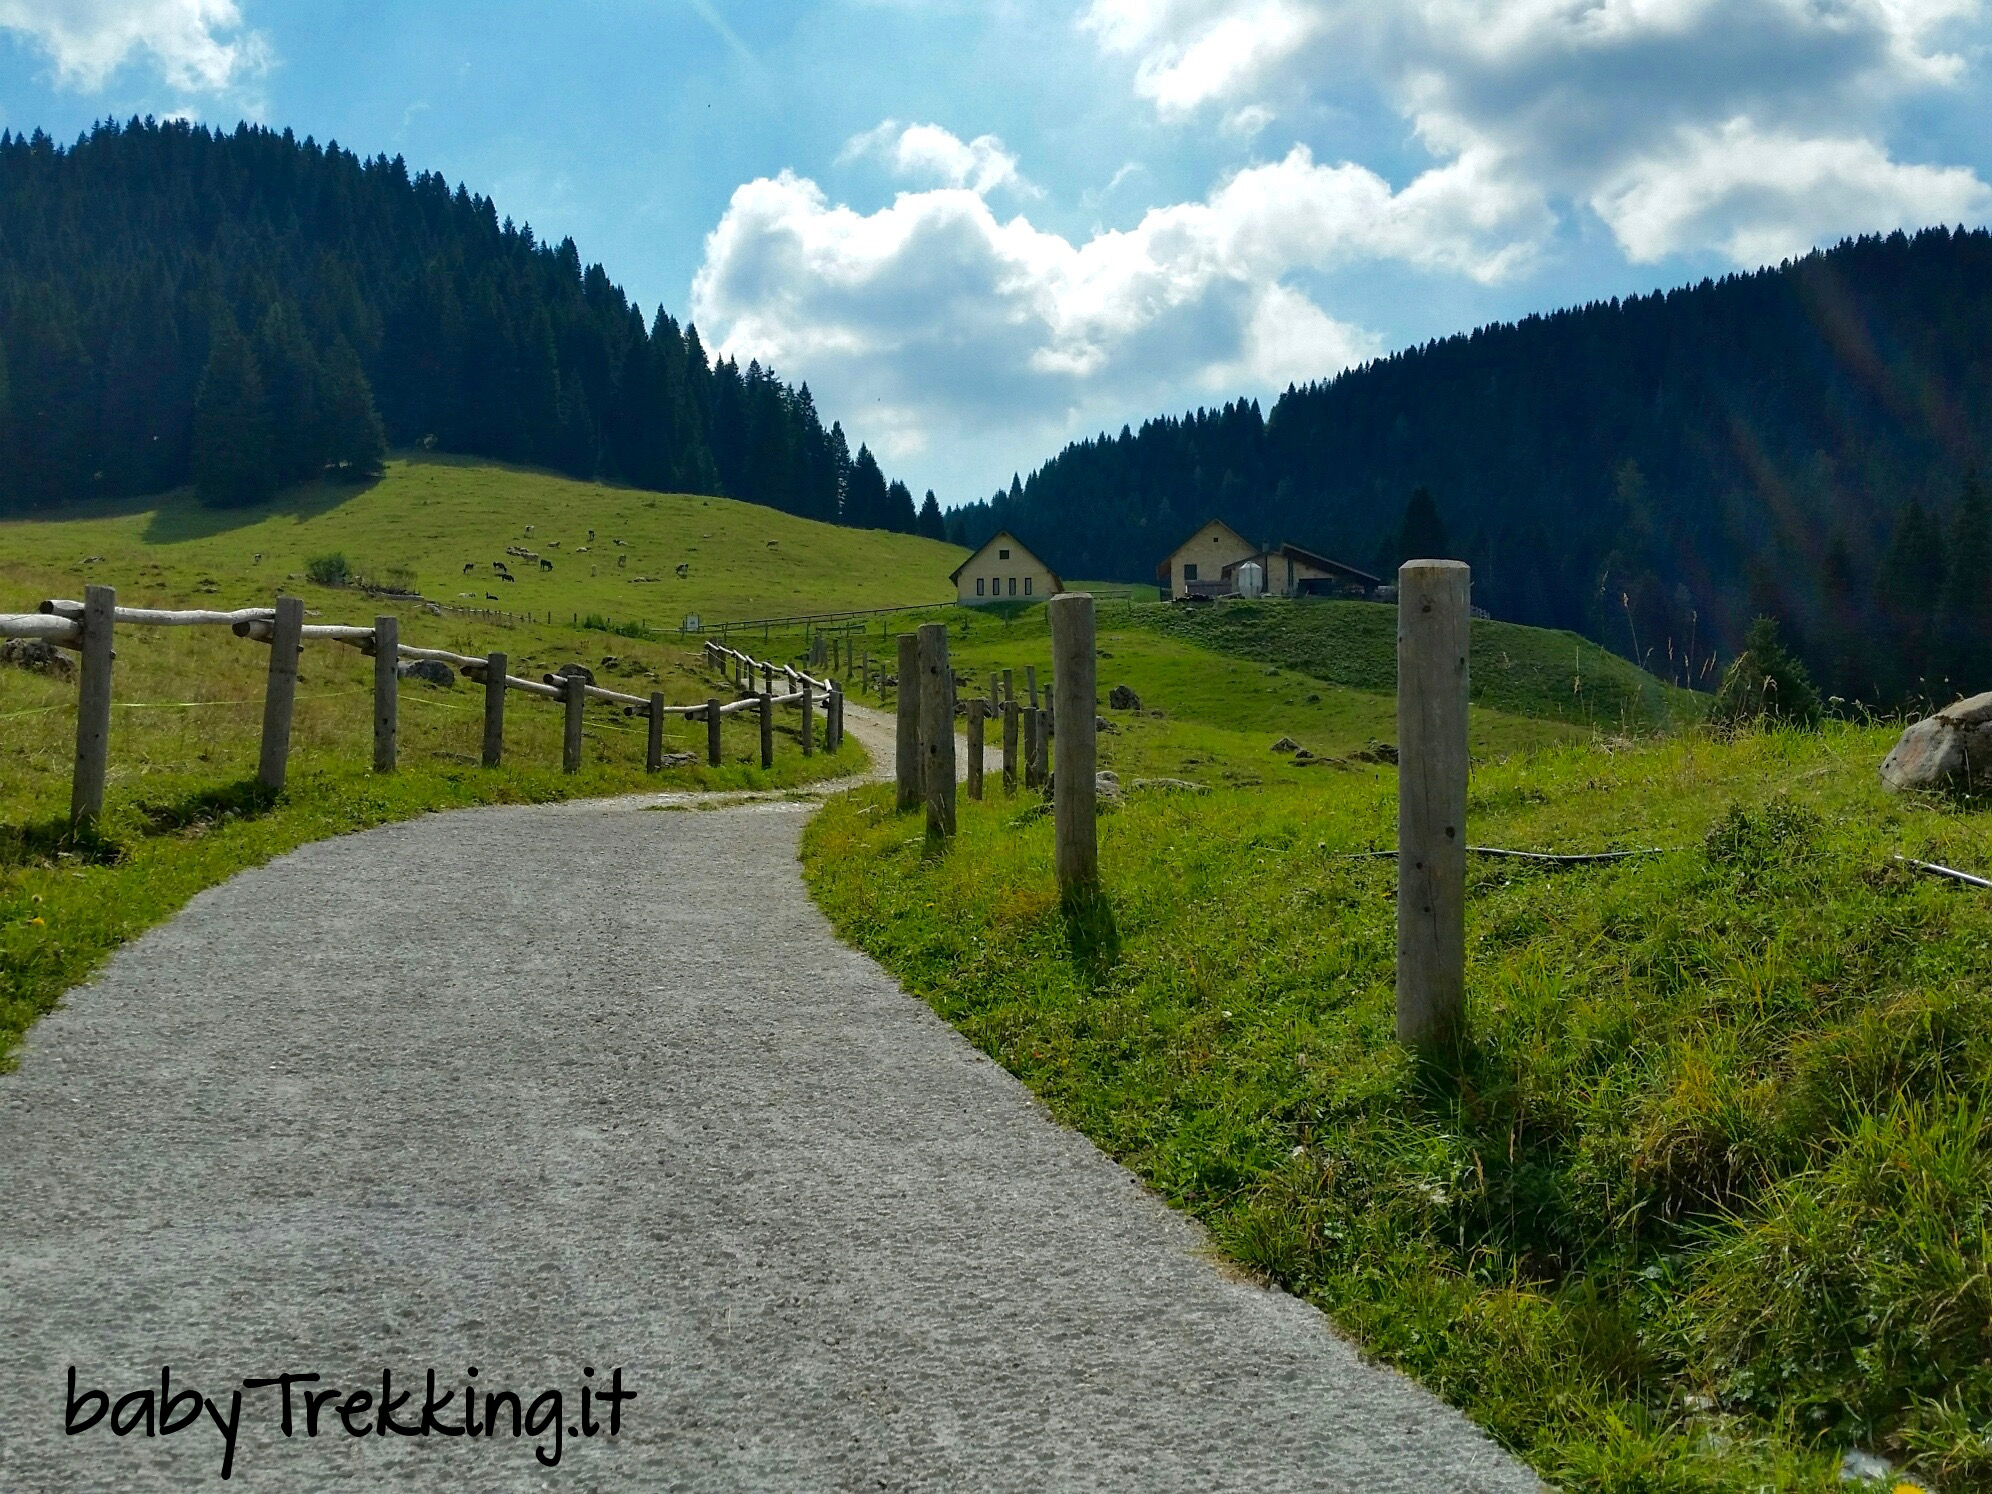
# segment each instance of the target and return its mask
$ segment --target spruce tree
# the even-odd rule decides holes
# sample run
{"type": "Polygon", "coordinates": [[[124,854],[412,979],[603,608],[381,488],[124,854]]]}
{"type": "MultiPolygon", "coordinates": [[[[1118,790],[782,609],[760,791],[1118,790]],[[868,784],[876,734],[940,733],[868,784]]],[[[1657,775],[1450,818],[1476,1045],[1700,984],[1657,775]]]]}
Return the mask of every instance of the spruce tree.
{"type": "Polygon", "coordinates": [[[231,314],[223,306],[211,322],[209,356],[196,397],[193,415],[192,474],[197,494],[203,503],[215,507],[241,507],[266,501],[275,491],[276,475],[262,385],[254,356],[231,314]]]}
{"type": "Polygon", "coordinates": [[[386,444],[382,423],[374,405],[372,392],[356,353],[344,338],[337,338],[325,363],[323,404],[325,437],[324,462],[335,474],[348,481],[363,481],[378,477],[384,469],[386,444]]]}
{"type": "Polygon", "coordinates": [[[910,490],[904,482],[895,479],[888,486],[884,527],[894,532],[910,534],[917,532],[918,518],[910,490]]]}
{"type": "Polygon", "coordinates": [[[317,477],[326,467],[326,433],[320,410],[322,372],[295,312],[287,300],[279,299],[270,305],[258,326],[253,352],[263,384],[275,478],[279,485],[300,483],[317,477]]]}
{"type": "Polygon", "coordinates": [[[1992,689],[1992,520],[1984,487],[1974,473],[1964,482],[1949,538],[1947,572],[1937,612],[1935,652],[1939,678],[1950,698],[1974,695],[1992,689]]]}
{"type": "Polygon", "coordinates": [[[887,484],[882,473],[867,445],[862,444],[853,463],[846,491],[844,523],[856,527],[878,529],[890,528],[887,484]]]}
{"type": "Polygon", "coordinates": [[[1927,509],[1913,499],[1901,511],[1875,582],[1876,601],[1881,623],[1877,668],[1885,706],[1928,695],[1924,684],[1932,677],[1931,648],[1934,616],[1945,580],[1945,549],[1941,530],[1927,509]]]}
{"type": "Polygon", "coordinates": [[[919,514],[918,532],[925,537],[945,541],[948,537],[947,525],[934,491],[930,489],[926,492],[919,514]]]}
{"type": "Polygon", "coordinates": [[[1791,655],[1781,640],[1776,619],[1759,615],[1746,635],[1745,647],[1727,671],[1718,690],[1712,716],[1716,723],[1731,726],[1778,723],[1809,727],[1816,726],[1822,714],[1817,692],[1803,663],[1791,655]]]}
{"type": "Polygon", "coordinates": [[[1413,490],[1406,504],[1397,539],[1397,564],[1414,559],[1438,559],[1453,558],[1448,534],[1429,489],[1421,485],[1413,490]]]}

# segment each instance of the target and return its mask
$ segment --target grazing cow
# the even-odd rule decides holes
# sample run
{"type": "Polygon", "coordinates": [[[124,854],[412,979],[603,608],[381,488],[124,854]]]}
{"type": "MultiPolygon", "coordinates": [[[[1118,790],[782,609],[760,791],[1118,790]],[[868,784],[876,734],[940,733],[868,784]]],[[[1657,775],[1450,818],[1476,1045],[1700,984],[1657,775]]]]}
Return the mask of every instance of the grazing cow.
{"type": "Polygon", "coordinates": [[[494,571],[501,573],[508,573],[508,568],[504,562],[495,560],[492,564],[494,571]]]}
{"type": "Polygon", "coordinates": [[[532,537],[536,526],[528,524],[525,528],[524,532],[526,537],[532,537]]]}
{"type": "Polygon", "coordinates": [[[539,561],[540,570],[545,571],[550,571],[554,568],[552,562],[542,557],[539,561]]]}
{"type": "Polygon", "coordinates": [[[500,575],[501,580],[508,583],[514,582],[516,578],[510,572],[506,572],[500,575]]]}
{"type": "Polygon", "coordinates": [[[485,595],[485,599],[494,601],[500,599],[495,595],[497,594],[487,593],[485,595]]]}
{"type": "Polygon", "coordinates": [[[618,547],[625,547],[626,542],[620,538],[611,540],[613,544],[618,547]]]}
{"type": "Polygon", "coordinates": [[[766,546],[771,549],[779,547],[779,540],[770,540],[766,541],[766,546]]]}
{"type": "Polygon", "coordinates": [[[626,568],[627,554],[616,556],[616,560],[618,568],[626,568]]]}
{"type": "Polygon", "coordinates": [[[463,573],[471,573],[475,568],[475,562],[469,562],[464,564],[463,569],[463,573]]]}
{"type": "Polygon", "coordinates": [[[587,540],[591,543],[596,539],[596,531],[591,527],[587,532],[587,540]]]}
{"type": "Polygon", "coordinates": [[[584,545],[577,548],[576,553],[589,553],[590,546],[584,545]]]}
{"type": "Polygon", "coordinates": [[[680,579],[684,579],[688,576],[689,568],[689,562],[677,564],[675,570],[677,575],[680,579]]]}

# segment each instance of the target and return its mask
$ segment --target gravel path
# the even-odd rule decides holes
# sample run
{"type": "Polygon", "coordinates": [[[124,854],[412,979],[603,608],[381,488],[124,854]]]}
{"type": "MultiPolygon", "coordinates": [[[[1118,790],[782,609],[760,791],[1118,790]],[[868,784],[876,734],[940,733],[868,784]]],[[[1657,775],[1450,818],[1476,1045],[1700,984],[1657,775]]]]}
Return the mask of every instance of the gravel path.
{"type": "Polygon", "coordinates": [[[777,799],[708,812],[660,812],[633,801],[454,812],[319,843],[233,879],[124,951],[31,1033],[17,1073],[0,1077],[0,1489],[190,1488],[218,1481],[234,1419],[232,1483],[253,1490],[364,1488],[843,1490],[1515,1490],[1538,1485],[1461,1418],[1398,1376],[1364,1364],[1307,1305],[1243,1281],[1211,1260],[1197,1227],[1162,1206],[864,957],[838,944],[803,890],[794,855],[808,805],[777,799]],[[71,1364],[86,1420],[93,1389],[203,1391],[215,1409],[177,1403],[185,1430],[148,1438],[138,1398],[72,1437],[63,1431],[71,1364]],[[459,1428],[472,1364],[482,1438],[375,1434],[379,1406],[354,1410],[353,1391],[415,1388],[391,1420],[420,1429],[427,1370],[456,1395],[432,1420],[459,1428]],[[608,1390],[621,1370],[620,1433],[581,1435],[580,1389],[608,1390]],[[295,1387],[293,1436],[281,1432],[282,1390],[240,1384],[289,1372],[323,1377],[295,1387]],[[543,1429],[514,1439],[509,1388],[543,1429]],[[312,1437],[303,1396],[329,1389],[312,1437]]]}

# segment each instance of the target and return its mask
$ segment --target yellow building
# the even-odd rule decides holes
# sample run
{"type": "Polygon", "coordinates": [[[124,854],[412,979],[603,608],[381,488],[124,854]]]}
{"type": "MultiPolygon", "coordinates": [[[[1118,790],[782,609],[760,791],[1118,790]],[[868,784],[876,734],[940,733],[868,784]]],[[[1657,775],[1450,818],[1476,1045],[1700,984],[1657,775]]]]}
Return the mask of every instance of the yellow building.
{"type": "Polygon", "coordinates": [[[1170,601],[1192,596],[1231,595],[1232,583],[1226,574],[1230,568],[1259,554],[1260,547],[1249,542],[1222,521],[1212,520],[1203,525],[1158,566],[1156,580],[1170,601]]]}
{"type": "Polygon", "coordinates": [[[985,605],[1000,601],[1041,600],[1064,590],[1062,579],[1006,530],[997,532],[948,577],[957,585],[959,602],[964,605],[985,605]]]}

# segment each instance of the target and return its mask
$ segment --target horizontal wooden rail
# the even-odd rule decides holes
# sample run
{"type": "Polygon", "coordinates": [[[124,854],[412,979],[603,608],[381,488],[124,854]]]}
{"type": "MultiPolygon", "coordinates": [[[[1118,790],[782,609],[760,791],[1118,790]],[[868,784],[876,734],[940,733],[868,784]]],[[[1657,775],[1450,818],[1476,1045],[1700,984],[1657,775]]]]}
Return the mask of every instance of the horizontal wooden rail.
{"type": "Polygon", "coordinates": [[[79,622],[68,616],[36,614],[0,614],[0,637],[37,639],[73,647],[81,642],[82,628],[79,622]]]}
{"type": "MultiPolygon", "coordinates": [[[[259,607],[222,611],[194,609],[150,609],[119,606],[116,610],[115,623],[160,626],[234,625],[251,621],[274,622],[275,608],[259,607]]],[[[40,612],[72,619],[83,618],[85,603],[65,599],[43,600],[40,612]]]]}

